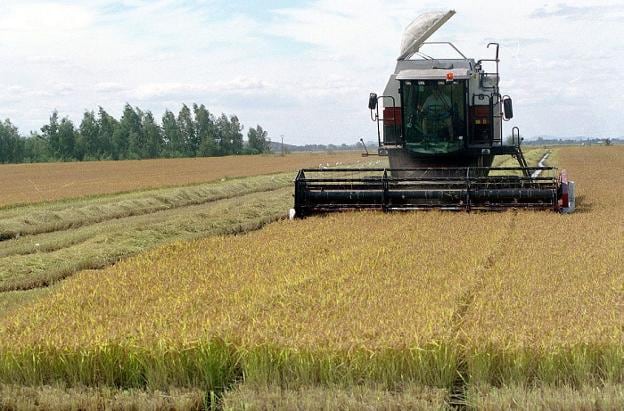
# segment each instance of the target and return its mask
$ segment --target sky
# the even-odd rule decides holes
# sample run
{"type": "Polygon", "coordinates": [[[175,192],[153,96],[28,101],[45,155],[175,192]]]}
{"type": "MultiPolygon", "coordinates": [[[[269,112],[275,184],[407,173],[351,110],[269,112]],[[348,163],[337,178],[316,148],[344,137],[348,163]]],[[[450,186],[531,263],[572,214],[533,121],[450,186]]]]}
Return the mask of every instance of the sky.
{"type": "MultiPolygon", "coordinates": [[[[183,103],[204,103],[212,113],[235,113],[248,128],[261,124],[276,142],[282,135],[287,143],[354,143],[360,139],[376,140],[376,128],[366,107],[370,91],[381,93],[396,64],[403,29],[420,13],[440,9],[440,1],[318,0],[273,1],[209,0],[38,0],[0,0],[0,119],[9,118],[25,135],[46,123],[53,109],[79,123],[85,110],[97,110],[99,105],[118,118],[125,103],[150,110],[160,117],[166,108],[177,111],[183,103]]],[[[518,125],[527,139],[542,135],[565,137],[577,136],[624,137],[624,80],[624,1],[490,1],[447,1],[444,7],[458,11],[429,41],[451,41],[469,57],[492,58],[492,49],[485,48],[488,42],[501,42],[501,90],[514,98],[514,119],[506,125],[506,132],[518,125]]]]}

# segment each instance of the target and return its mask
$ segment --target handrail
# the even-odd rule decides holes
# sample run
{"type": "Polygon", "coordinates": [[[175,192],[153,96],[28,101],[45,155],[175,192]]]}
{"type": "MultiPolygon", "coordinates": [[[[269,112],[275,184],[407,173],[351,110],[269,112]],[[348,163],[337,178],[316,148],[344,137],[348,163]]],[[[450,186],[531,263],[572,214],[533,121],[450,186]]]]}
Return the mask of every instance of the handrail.
{"type": "MultiPolygon", "coordinates": [[[[454,49],[464,60],[468,60],[468,59],[453,43],[449,42],[424,42],[423,45],[437,45],[444,44],[448,45],[454,49]]],[[[439,59],[434,59],[437,60],[439,59]]]]}

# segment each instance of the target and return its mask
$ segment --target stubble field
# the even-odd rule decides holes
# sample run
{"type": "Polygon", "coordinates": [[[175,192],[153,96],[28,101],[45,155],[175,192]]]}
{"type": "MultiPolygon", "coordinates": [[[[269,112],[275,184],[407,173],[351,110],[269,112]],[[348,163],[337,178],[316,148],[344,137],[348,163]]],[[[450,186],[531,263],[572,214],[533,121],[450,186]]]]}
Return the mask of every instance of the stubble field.
{"type": "Polygon", "coordinates": [[[196,158],[84,162],[0,165],[0,207],[15,204],[22,204],[89,196],[158,188],[189,185],[230,178],[236,178],[283,172],[292,172],[298,168],[354,162],[361,158],[360,152],[337,152],[332,154],[322,153],[296,153],[282,157],[275,155],[214,157],[196,158]]]}

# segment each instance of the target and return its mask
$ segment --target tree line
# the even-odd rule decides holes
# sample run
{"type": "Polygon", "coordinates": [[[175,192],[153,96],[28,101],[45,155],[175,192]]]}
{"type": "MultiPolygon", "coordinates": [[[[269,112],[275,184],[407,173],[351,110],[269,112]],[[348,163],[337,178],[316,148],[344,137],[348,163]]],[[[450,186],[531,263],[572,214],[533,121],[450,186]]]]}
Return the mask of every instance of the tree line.
{"type": "Polygon", "coordinates": [[[29,136],[23,137],[9,119],[0,123],[0,163],[100,160],[112,160],[232,155],[239,154],[257,154],[270,152],[270,142],[267,132],[259,125],[247,130],[247,141],[244,141],[243,132],[244,128],[236,115],[225,115],[215,116],[203,105],[182,106],[177,116],[172,111],[166,110],[159,124],[151,112],[126,104],[119,121],[100,107],[97,112],[86,110],[78,127],[67,117],[60,118],[57,111],[53,112],[48,123],[41,128],[40,132],[32,132],[29,136]]]}

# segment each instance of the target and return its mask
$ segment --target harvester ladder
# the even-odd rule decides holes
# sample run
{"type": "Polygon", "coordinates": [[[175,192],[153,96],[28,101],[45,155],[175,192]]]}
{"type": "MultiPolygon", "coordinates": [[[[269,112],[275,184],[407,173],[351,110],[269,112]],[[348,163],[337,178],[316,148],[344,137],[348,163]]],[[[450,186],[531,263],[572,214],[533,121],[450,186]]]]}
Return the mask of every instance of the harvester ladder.
{"type": "Polygon", "coordinates": [[[518,145],[516,148],[516,152],[514,156],[517,160],[523,170],[523,174],[527,177],[531,177],[531,172],[529,169],[528,163],[527,162],[520,147],[518,145]]]}
{"type": "Polygon", "coordinates": [[[520,135],[520,131],[518,127],[513,127],[512,132],[512,142],[514,146],[515,150],[515,154],[512,154],[517,160],[520,166],[523,170],[524,177],[531,177],[531,172],[521,149],[521,145],[522,139],[520,135]]]}

